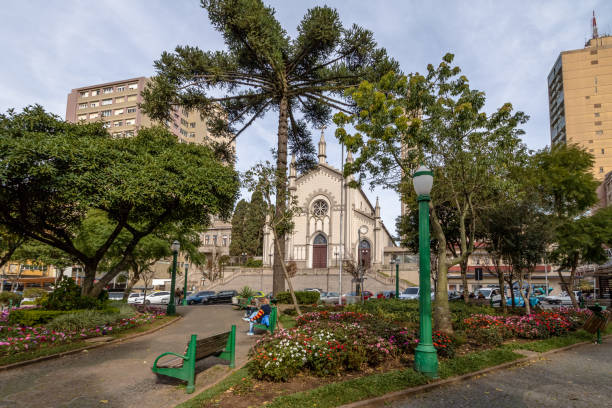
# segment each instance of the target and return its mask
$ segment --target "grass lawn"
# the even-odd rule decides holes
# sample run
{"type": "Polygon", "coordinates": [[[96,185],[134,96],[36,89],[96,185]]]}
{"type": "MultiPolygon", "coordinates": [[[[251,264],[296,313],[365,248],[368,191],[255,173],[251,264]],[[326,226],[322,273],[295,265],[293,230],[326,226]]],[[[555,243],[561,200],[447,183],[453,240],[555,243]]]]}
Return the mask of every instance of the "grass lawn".
{"type": "MultiPolygon", "coordinates": [[[[8,356],[0,357],[0,366],[1,366],[34,359],[77,349],[90,345],[92,344],[83,340],[79,341],[44,347],[35,350],[13,354],[8,356]]],[[[122,331],[111,335],[116,339],[143,332],[162,325],[171,320],[177,318],[173,316],[164,316],[163,318],[155,320],[151,323],[122,331]]]]}
{"type": "MultiPolygon", "coordinates": [[[[545,352],[564,347],[581,342],[590,341],[594,341],[596,336],[583,330],[577,330],[579,331],[569,333],[565,335],[542,340],[536,340],[524,343],[514,342],[505,344],[501,347],[509,350],[514,350],[523,349],[538,352],[545,352]]],[[[608,325],[608,327],[602,332],[602,336],[612,334],[612,325],[608,325]]]]}
{"type": "Polygon", "coordinates": [[[282,314],[281,314],[279,318],[279,322],[281,323],[283,328],[288,329],[292,328],[296,326],[296,321],[293,317],[282,314]]]}

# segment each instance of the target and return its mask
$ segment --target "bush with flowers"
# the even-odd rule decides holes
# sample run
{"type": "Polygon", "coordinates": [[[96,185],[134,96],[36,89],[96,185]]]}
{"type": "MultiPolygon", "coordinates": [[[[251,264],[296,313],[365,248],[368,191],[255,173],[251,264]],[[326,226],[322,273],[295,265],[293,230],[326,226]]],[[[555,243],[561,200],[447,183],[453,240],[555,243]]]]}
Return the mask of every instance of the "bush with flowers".
{"type": "MultiPolygon", "coordinates": [[[[260,339],[250,352],[249,370],[255,378],[276,381],[285,381],[304,370],[318,376],[335,375],[343,371],[359,370],[365,366],[374,367],[405,354],[412,354],[418,343],[416,330],[399,326],[365,313],[351,312],[332,312],[324,311],[304,314],[297,319],[297,326],[293,329],[277,331],[274,335],[260,339]]],[[[442,356],[452,356],[453,348],[450,338],[441,332],[434,332],[434,345],[442,356]]]]}

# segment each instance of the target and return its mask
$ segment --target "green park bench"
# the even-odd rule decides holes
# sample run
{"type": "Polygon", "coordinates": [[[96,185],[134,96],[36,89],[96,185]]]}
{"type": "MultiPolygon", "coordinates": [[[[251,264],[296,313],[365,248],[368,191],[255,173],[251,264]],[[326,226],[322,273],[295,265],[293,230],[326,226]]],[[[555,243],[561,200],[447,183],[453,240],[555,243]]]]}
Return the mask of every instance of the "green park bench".
{"type": "Polygon", "coordinates": [[[251,302],[253,298],[254,297],[250,297],[246,298],[238,298],[238,302],[236,305],[240,311],[248,308],[251,307],[251,302]]]}
{"type": "Polygon", "coordinates": [[[222,359],[229,361],[231,369],[235,367],[236,326],[233,324],[231,330],[220,334],[198,340],[196,334],[192,334],[184,355],[168,352],[163,353],[157,357],[152,368],[153,372],[159,375],[165,375],[187,381],[186,393],[193,393],[195,386],[195,363],[199,360],[214,355],[222,359]],[[158,365],[158,362],[161,358],[169,354],[176,357],[158,365]]]}
{"type": "Polygon", "coordinates": [[[273,306],[272,305],[269,320],[269,327],[264,324],[259,324],[261,323],[254,324],[253,328],[258,328],[269,331],[271,335],[272,333],[273,335],[276,326],[277,320],[277,307],[273,306]]]}

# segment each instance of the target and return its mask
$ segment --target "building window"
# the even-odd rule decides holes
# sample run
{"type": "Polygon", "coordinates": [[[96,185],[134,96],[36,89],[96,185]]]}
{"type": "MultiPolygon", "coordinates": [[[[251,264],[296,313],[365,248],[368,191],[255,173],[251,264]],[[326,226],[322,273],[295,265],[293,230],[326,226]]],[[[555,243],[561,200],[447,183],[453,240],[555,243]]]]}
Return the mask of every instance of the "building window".
{"type": "Polygon", "coordinates": [[[134,131],[130,130],[131,131],[126,131],[125,134],[126,137],[133,137],[134,135],[134,131]]]}
{"type": "Polygon", "coordinates": [[[80,115],[76,118],[79,120],[85,120],[87,119],[87,115],[85,114],[81,114],[83,115],[80,115]]]}
{"type": "Polygon", "coordinates": [[[115,121],[114,124],[115,127],[119,127],[123,125],[123,122],[121,121],[115,121]]]}
{"type": "Polygon", "coordinates": [[[205,238],[205,244],[208,245],[210,244],[210,239],[209,235],[206,235],[205,238]]]}
{"type": "Polygon", "coordinates": [[[313,214],[317,217],[322,217],[326,215],[328,210],[328,205],[326,201],[322,200],[316,200],[313,205],[313,214]]]}
{"type": "Polygon", "coordinates": [[[598,62],[597,60],[592,60],[591,63],[591,65],[595,65],[599,63],[598,62]]]}
{"type": "Polygon", "coordinates": [[[88,104],[86,103],[81,103],[78,105],[78,109],[84,109],[88,107],[88,104]]]}
{"type": "Polygon", "coordinates": [[[116,88],[116,92],[121,92],[125,91],[126,87],[125,89],[125,86],[119,86],[116,88]]]}
{"type": "Polygon", "coordinates": [[[594,149],[589,149],[589,152],[592,153],[594,152],[594,149]]]}
{"type": "Polygon", "coordinates": [[[190,125],[191,128],[195,128],[196,124],[195,122],[191,122],[190,125]]]}
{"type": "Polygon", "coordinates": [[[104,117],[112,116],[111,115],[112,111],[110,110],[105,110],[101,112],[101,116],[104,117]]]}
{"type": "Polygon", "coordinates": [[[133,90],[134,90],[138,89],[138,85],[137,83],[133,83],[128,85],[128,89],[133,90]]]}
{"type": "Polygon", "coordinates": [[[598,130],[594,133],[596,133],[596,135],[601,135],[603,134],[603,130],[598,130]]]}
{"type": "Polygon", "coordinates": [[[227,246],[227,236],[223,236],[222,240],[224,248],[225,247],[227,246]]]}
{"type": "Polygon", "coordinates": [[[593,140],[588,140],[588,143],[593,143],[593,140]]]}
{"type": "Polygon", "coordinates": [[[136,111],[136,107],[134,106],[132,107],[128,107],[127,109],[127,113],[135,113],[136,111]]]}
{"type": "Polygon", "coordinates": [[[105,87],[107,88],[103,88],[103,93],[105,94],[112,93],[113,91],[113,87],[105,87]]]}
{"type": "Polygon", "coordinates": [[[213,245],[215,245],[216,247],[217,243],[217,235],[213,235],[213,245]]]}
{"type": "Polygon", "coordinates": [[[602,124],[602,122],[601,121],[598,121],[594,122],[594,125],[597,126],[601,126],[602,124]]]}
{"type": "Polygon", "coordinates": [[[91,119],[97,118],[99,115],[96,111],[95,113],[91,113],[89,117],[91,119]]]}
{"type": "Polygon", "coordinates": [[[127,99],[128,103],[130,101],[136,101],[137,99],[137,95],[128,95],[127,99]]]}
{"type": "Polygon", "coordinates": [[[98,107],[99,105],[99,101],[95,101],[90,103],[90,107],[98,107]]]}
{"type": "Polygon", "coordinates": [[[597,55],[597,50],[591,50],[590,53],[592,55],[597,55]]]}
{"type": "Polygon", "coordinates": [[[605,154],[605,149],[603,148],[602,147],[601,152],[602,155],[605,154]]]}
{"type": "Polygon", "coordinates": [[[585,95],[585,99],[588,99],[586,100],[590,99],[590,96],[587,95],[586,97],[585,95]]]}
{"type": "Polygon", "coordinates": [[[81,91],[80,93],[80,97],[85,98],[83,97],[87,97],[89,96],[89,92],[87,91],[81,91]]]}
{"type": "Polygon", "coordinates": [[[115,99],[115,103],[123,103],[125,99],[124,97],[119,97],[115,99]]]}
{"type": "Polygon", "coordinates": [[[91,92],[91,96],[96,96],[100,94],[100,91],[98,90],[94,90],[92,91],[91,92]]]}
{"type": "Polygon", "coordinates": [[[594,104],[594,108],[601,108],[602,107],[601,103],[597,103],[599,104],[594,104]]]}
{"type": "Polygon", "coordinates": [[[189,137],[194,138],[195,138],[195,132],[191,132],[190,134],[189,132],[189,137]]]}
{"type": "Polygon", "coordinates": [[[104,122],[103,124],[103,128],[107,129],[111,127],[111,123],[109,122],[104,122]]]}
{"type": "Polygon", "coordinates": [[[600,167],[599,169],[599,173],[603,173],[604,171],[604,167],[600,167]]]}
{"type": "Polygon", "coordinates": [[[127,119],[125,122],[126,125],[135,125],[136,122],[135,119],[127,119]]]}
{"type": "Polygon", "coordinates": [[[103,106],[112,104],[112,99],[104,99],[103,101],[102,99],[101,105],[103,105],[103,106]]]}
{"type": "Polygon", "coordinates": [[[115,115],[120,115],[124,113],[124,109],[116,109],[115,111],[115,115]]]}
{"type": "Polygon", "coordinates": [[[122,132],[114,132],[113,135],[113,137],[118,138],[120,138],[122,136],[122,132]]]}
{"type": "Polygon", "coordinates": [[[600,113],[599,112],[595,112],[594,115],[596,117],[600,117],[600,113]]]}

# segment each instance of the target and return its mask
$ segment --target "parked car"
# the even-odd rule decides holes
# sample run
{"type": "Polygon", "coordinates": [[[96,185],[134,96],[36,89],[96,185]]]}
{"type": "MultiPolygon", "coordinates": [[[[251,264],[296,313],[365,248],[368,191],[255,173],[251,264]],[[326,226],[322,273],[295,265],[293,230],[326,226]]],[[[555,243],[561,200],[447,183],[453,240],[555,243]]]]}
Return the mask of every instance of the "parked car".
{"type": "Polygon", "coordinates": [[[204,299],[209,297],[215,295],[216,291],[201,291],[187,297],[187,302],[189,305],[205,303],[204,299]]]}
{"type": "Polygon", "coordinates": [[[318,288],[307,288],[302,291],[315,291],[320,293],[324,291],[323,290],[318,288]]]}
{"type": "MultiPolygon", "coordinates": [[[[517,307],[525,307],[525,303],[523,299],[518,291],[514,291],[513,293],[515,305],[517,307]]],[[[529,302],[531,307],[533,307],[540,303],[540,299],[537,297],[532,294],[534,293],[530,293],[529,298],[529,302]]],[[[506,299],[506,305],[508,306],[512,306],[512,298],[508,296],[506,299]]]]}
{"type": "Polygon", "coordinates": [[[208,303],[208,304],[215,303],[232,303],[232,298],[238,294],[236,290],[227,290],[225,291],[220,291],[213,295],[203,299],[202,302],[203,304],[208,303]]]}
{"type": "Polygon", "coordinates": [[[449,290],[448,293],[448,300],[450,301],[455,300],[459,300],[463,299],[463,296],[461,292],[453,290],[449,290]]]}
{"type": "MultiPolygon", "coordinates": [[[[399,295],[399,299],[406,300],[415,300],[419,299],[420,288],[418,287],[408,287],[399,295]]],[[[434,299],[435,295],[435,294],[432,290],[431,295],[431,299],[434,299]]]]}
{"type": "Polygon", "coordinates": [[[483,296],[487,300],[491,302],[493,306],[501,306],[501,295],[498,287],[484,287],[486,288],[481,288],[477,290],[474,294],[476,299],[482,299],[483,296]]]}
{"type": "MultiPolygon", "coordinates": [[[[568,293],[568,292],[564,291],[557,295],[547,296],[542,299],[549,304],[560,305],[572,305],[571,298],[568,293]]],[[[582,297],[582,293],[579,291],[574,291],[574,294],[577,301],[582,297]]]]}
{"type": "Polygon", "coordinates": [[[170,299],[170,292],[168,291],[158,291],[160,292],[155,292],[151,294],[147,294],[145,299],[144,302],[146,304],[168,304],[168,303],[170,299]]]}
{"type": "Polygon", "coordinates": [[[324,303],[335,304],[333,303],[337,304],[339,301],[339,293],[335,292],[324,292],[324,294],[321,294],[320,300],[324,303]]]}
{"type": "Polygon", "coordinates": [[[127,303],[130,304],[142,304],[143,302],[143,294],[139,293],[131,293],[128,297],[127,303]]]}
{"type": "Polygon", "coordinates": [[[394,298],[395,296],[395,291],[380,291],[382,292],[378,292],[375,297],[377,299],[385,299],[394,298]]]}
{"type": "Polygon", "coordinates": [[[109,300],[120,301],[123,299],[124,293],[125,292],[108,292],[109,300]]]}

